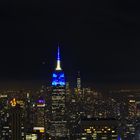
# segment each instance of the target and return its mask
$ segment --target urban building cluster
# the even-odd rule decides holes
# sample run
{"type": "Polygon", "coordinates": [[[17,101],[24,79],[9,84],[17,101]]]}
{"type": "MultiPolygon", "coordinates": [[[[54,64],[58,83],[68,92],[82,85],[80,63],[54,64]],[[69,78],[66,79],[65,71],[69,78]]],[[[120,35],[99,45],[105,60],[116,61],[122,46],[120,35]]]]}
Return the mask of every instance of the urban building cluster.
{"type": "Polygon", "coordinates": [[[76,83],[75,88],[71,88],[69,82],[65,80],[65,74],[61,67],[60,53],[58,47],[57,60],[57,65],[55,70],[52,75],[51,86],[43,86],[37,90],[0,90],[0,140],[140,140],[140,90],[116,90],[108,91],[108,93],[104,93],[97,91],[91,87],[85,87],[82,85],[80,73],[79,71],[76,78],[76,83]]]}

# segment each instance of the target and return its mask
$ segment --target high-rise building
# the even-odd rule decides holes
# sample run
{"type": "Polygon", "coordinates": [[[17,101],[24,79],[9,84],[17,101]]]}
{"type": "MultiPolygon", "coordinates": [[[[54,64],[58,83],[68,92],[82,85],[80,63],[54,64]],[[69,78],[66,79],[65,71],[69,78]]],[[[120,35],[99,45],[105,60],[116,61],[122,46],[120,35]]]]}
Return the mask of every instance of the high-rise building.
{"type": "Polygon", "coordinates": [[[55,71],[53,72],[52,85],[52,93],[51,102],[52,100],[51,107],[51,115],[52,113],[51,122],[51,127],[50,134],[51,136],[56,138],[59,137],[66,137],[67,133],[66,126],[66,116],[65,111],[66,113],[65,100],[66,94],[65,85],[66,85],[64,72],[63,71],[61,67],[60,54],[59,48],[58,46],[57,61],[57,65],[55,71]]]}
{"type": "Polygon", "coordinates": [[[45,138],[45,100],[43,98],[39,98],[36,103],[36,105],[35,109],[36,107],[35,112],[35,120],[33,129],[35,133],[36,133],[39,140],[44,140],[45,138]]]}
{"type": "Polygon", "coordinates": [[[77,81],[77,88],[76,86],[77,90],[77,93],[80,94],[81,94],[82,90],[81,92],[81,79],[80,72],[78,72],[77,81]]]}
{"type": "Polygon", "coordinates": [[[11,138],[11,133],[9,123],[10,119],[8,107],[9,103],[8,102],[8,95],[4,94],[0,94],[0,104],[1,102],[0,107],[0,140],[12,139],[11,138]]]}
{"type": "Polygon", "coordinates": [[[136,117],[139,118],[140,118],[140,101],[136,101],[136,117]]]}
{"type": "Polygon", "coordinates": [[[11,135],[12,133],[11,138],[11,140],[23,140],[25,136],[24,133],[24,129],[23,118],[23,114],[22,109],[19,104],[18,105],[16,101],[14,98],[11,102],[11,106],[12,106],[10,111],[11,125],[11,133],[12,131],[11,135]]]}

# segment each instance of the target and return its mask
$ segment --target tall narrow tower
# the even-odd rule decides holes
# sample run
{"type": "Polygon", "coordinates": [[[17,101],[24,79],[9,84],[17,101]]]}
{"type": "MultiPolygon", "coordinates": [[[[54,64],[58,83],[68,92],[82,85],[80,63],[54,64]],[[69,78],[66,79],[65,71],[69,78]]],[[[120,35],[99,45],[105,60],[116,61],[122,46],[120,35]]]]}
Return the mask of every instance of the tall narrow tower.
{"type": "Polygon", "coordinates": [[[51,123],[51,136],[56,138],[59,137],[66,137],[67,132],[66,131],[65,111],[65,98],[66,94],[65,87],[65,76],[63,71],[61,67],[60,52],[60,50],[58,46],[57,59],[57,65],[55,71],[53,72],[52,81],[52,101],[51,110],[52,114],[51,123]]]}
{"type": "Polygon", "coordinates": [[[81,94],[81,79],[80,72],[78,72],[77,79],[77,93],[80,94],[81,94]]]}

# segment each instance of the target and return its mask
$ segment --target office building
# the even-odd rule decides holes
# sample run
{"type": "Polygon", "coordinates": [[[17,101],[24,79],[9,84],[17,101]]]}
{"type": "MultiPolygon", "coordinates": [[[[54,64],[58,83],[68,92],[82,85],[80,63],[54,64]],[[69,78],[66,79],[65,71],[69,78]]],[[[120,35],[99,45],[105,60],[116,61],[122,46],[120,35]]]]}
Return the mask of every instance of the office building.
{"type": "Polygon", "coordinates": [[[64,72],[63,71],[61,67],[60,54],[59,48],[58,47],[57,60],[57,65],[55,71],[53,72],[52,85],[52,95],[51,102],[52,100],[51,107],[51,111],[52,115],[51,120],[51,127],[50,134],[51,136],[56,138],[59,137],[66,137],[67,133],[66,124],[66,105],[65,107],[66,94],[65,85],[66,85],[64,72]]]}

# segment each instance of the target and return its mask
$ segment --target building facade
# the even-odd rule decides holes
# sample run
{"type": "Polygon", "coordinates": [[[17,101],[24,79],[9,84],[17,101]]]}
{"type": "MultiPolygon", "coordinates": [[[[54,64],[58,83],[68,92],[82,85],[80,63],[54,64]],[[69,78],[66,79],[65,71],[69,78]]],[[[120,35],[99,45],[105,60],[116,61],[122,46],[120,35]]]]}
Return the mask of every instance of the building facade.
{"type": "Polygon", "coordinates": [[[54,72],[53,71],[52,82],[52,88],[51,105],[51,128],[50,133],[51,137],[54,137],[55,139],[59,138],[63,138],[67,136],[66,122],[66,104],[65,106],[66,98],[66,94],[65,85],[66,85],[64,72],[63,71],[61,67],[60,60],[60,54],[59,49],[58,47],[57,60],[57,66],[54,72]]]}

